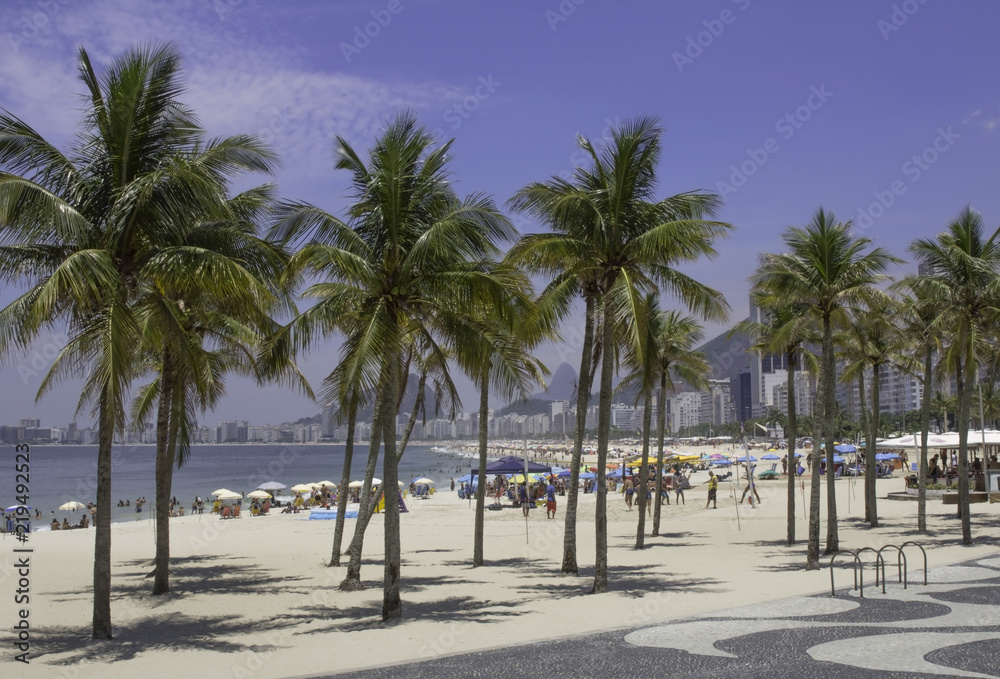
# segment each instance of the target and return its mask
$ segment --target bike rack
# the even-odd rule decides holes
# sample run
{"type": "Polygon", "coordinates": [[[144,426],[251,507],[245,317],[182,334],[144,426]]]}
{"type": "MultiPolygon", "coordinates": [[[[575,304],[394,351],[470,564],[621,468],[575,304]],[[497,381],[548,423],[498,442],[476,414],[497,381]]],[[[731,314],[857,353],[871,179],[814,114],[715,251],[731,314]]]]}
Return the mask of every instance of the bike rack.
{"type": "Polygon", "coordinates": [[[836,557],[843,553],[853,556],[854,590],[859,591],[860,598],[864,597],[864,585],[863,581],[864,565],[861,559],[862,554],[869,551],[876,554],[875,566],[876,586],[882,584],[882,593],[886,592],[886,585],[885,560],[882,553],[885,549],[895,549],[897,553],[897,566],[899,582],[903,584],[905,590],[908,586],[908,569],[906,556],[904,551],[907,546],[915,546],[921,550],[924,560],[924,585],[927,585],[927,558],[926,551],[918,542],[908,541],[900,545],[885,545],[877,550],[872,547],[865,547],[855,551],[838,552],[832,555],[829,563],[831,586],[831,596],[836,596],[834,573],[833,568],[836,557]],[[859,576],[859,564],[861,568],[859,576]]]}
{"type": "MultiPolygon", "coordinates": [[[[904,590],[907,589],[907,572],[906,559],[901,547],[893,545],[885,545],[877,551],[881,555],[882,551],[886,549],[896,549],[898,553],[897,560],[898,574],[899,580],[903,585],[904,590]]],[[[885,594],[886,573],[885,575],[885,562],[883,558],[882,563],[882,590],[885,594]]]]}
{"type": "Polygon", "coordinates": [[[900,554],[901,556],[905,547],[913,545],[919,548],[923,555],[923,565],[924,585],[928,585],[927,576],[927,557],[925,549],[918,543],[913,541],[904,542],[899,548],[900,554]]]}

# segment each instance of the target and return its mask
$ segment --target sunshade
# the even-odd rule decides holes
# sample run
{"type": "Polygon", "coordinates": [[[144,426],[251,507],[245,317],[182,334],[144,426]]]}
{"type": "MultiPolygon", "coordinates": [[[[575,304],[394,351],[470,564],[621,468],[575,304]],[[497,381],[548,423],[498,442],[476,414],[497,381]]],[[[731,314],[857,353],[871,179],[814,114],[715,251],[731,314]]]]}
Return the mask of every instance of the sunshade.
{"type": "Polygon", "coordinates": [[[58,507],[59,510],[74,510],[83,508],[86,506],[81,503],[77,501],[70,501],[58,507]]]}
{"type": "Polygon", "coordinates": [[[764,455],[760,458],[763,460],[777,460],[781,458],[777,455],[773,453],[769,453],[764,455]]]}
{"type": "Polygon", "coordinates": [[[360,488],[364,485],[363,481],[357,480],[355,481],[351,481],[348,485],[349,488],[360,488]]]}
{"type": "Polygon", "coordinates": [[[299,493],[305,492],[309,492],[312,490],[312,486],[308,484],[299,484],[292,486],[291,491],[299,493]]]}
{"type": "Polygon", "coordinates": [[[211,495],[215,496],[232,495],[237,494],[232,491],[225,488],[221,488],[211,493],[211,495]]]}
{"type": "Polygon", "coordinates": [[[326,480],[313,484],[314,487],[320,487],[325,486],[329,488],[334,488],[338,485],[332,481],[326,480]]]}
{"type": "Polygon", "coordinates": [[[430,479],[425,477],[421,477],[413,480],[412,483],[419,485],[435,485],[434,481],[430,479]]]}
{"type": "Polygon", "coordinates": [[[270,498],[270,494],[262,490],[256,490],[247,494],[247,498],[259,499],[263,499],[270,498]]]}
{"type": "Polygon", "coordinates": [[[223,500],[242,499],[242,495],[231,491],[229,491],[226,493],[216,495],[219,500],[223,500]]]}
{"type": "Polygon", "coordinates": [[[282,490],[288,487],[286,485],[279,482],[273,481],[268,481],[258,486],[259,490],[282,490]]]}
{"type": "Polygon", "coordinates": [[[853,444],[839,444],[834,447],[835,452],[844,453],[852,453],[857,451],[857,449],[853,444]]]}

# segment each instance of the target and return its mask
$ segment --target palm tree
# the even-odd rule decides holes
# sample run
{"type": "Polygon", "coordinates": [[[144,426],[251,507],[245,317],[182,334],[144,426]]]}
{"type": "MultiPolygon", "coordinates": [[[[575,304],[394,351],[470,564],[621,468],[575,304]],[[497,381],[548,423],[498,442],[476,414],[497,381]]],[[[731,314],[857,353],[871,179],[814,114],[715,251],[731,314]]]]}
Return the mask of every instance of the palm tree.
{"type": "MultiPolygon", "coordinates": [[[[647,297],[646,306],[649,310],[649,319],[646,325],[647,334],[641,354],[632,353],[629,357],[633,363],[632,372],[623,379],[619,387],[641,384],[640,395],[644,403],[643,436],[643,468],[648,468],[648,456],[651,422],[652,395],[658,385],[657,414],[658,442],[656,465],[659,486],[664,474],[665,404],[668,390],[674,390],[673,378],[677,376],[698,389],[706,386],[706,377],[712,372],[703,352],[695,351],[694,346],[704,337],[700,324],[692,316],[683,316],[675,310],[660,311],[658,296],[651,294],[647,297]],[[639,359],[642,363],[634,364],[639,359]]],[[[644,547],[645,492],[639,494],[640,506],[636,548],[644,547]]],[[[660,512],[659,487],[653,492],[654,504],[652,536],[659,535],[660,512]]],[[[643,477],[639,485],[646,483],[643,477]]]]}
{"type": "Polygon", "coordinates": [[[458,350],[458,362],[464,365],[480,391],[479,430],[478,491],[476,495],[473,559],[474,568],[484,564],[485,497],[488,438],[489,399],[492,392],[508,403],[518,396],[527,400],[531,392],[530,386],[541,382],[548,370],[528,353],[547,333],[549,322],[539,314],[540,309],[532,302],[530,281],[521,272],[505,264],[495,266],[494,274],[509,279],[509,291],[515,293],[502,302],[508,309],[498,314],[495,306],[481,307],[475,320],[480,328],[479,341],[474,344],[467,343],[458,350]]]}
{"type": "Polygon", "coordinates": [[[115,432],[124,431],[128,388],[144,364],[135,340],[142,324],[133,308],[152,271],[162,272],[165,264],[154,259],[163,243],[175,244],[193,215],[216,215],[227,171],[271,171],[274,157],[250,136],[204,143],[194,114],[178,101],[180,56],[172,46],[134,47],[112,61],[104,74],[98,76],[85,50],[79,51],[79,74],[87,93],[84,123],[67,156],[22,121],[9,114],[0,115],[0,226],[4,244],[0,260],[5,280],[25,283],[32,288],[0,312],[0,352],[29,342],[42,325],[68,321],[71,337],[44,381],[39,396],[66,375],[86,376],[80,406],[93,403],[99,431],[97,507],[95,545],[93,637],[111,639],[110,582],[111,446],[115,432]]]}
{"type": "Polygon", "coordinates": [[[291,271],[320,277],[305,293],[319,300],[315,314],[337,328],[340,319],[353,314],[362,321],[348,330],[334,378],[341,394],[359,388],[375,392],[384,450],[383,487],[385,494],[385,556],[382,619],[401,617],[398,470],[395,421],[405,348],[415,337],[442,352],[475,344],[480,330],[473,311],[494,305],[497,316],[503,313],[502,301],[510,294],[503,279],[491,275],[492,263],[499,254],[498,244],[515,236],[513,228],[487,196],[474,195],[462,200],[455,195],[447,168],[450,141],[432,150],[436,140],[419,125],[412,113],[404,112],[392,120],[369,152],[367,162],[342,138],[336,138],[336,168],[351,172],[354,197],[346,222],[303,202],[282,204],[271,236],[282,241],[311,234],[311,242],[292,258],[291,271]]]}
{"type": "Polygon", "coordinates": [[[981,215],[967,207],[935,239],[918,239],[911,244],[910,251],[933,272],[915,282],[916,289],[926,291],[928,295],[944,302],[943,312],[955,334],[955,340],[948,353],[947,361],[955,371],[958,408],[956,420],[959,436],[959,509],[962,519],[962,544],[972,544],[971,527],[968,504],[969,494],[968,436],[971,396],[979,364],[976,347],[992,329],[985,324],[997,307],[1000,296],[1000,279],[997,274],[1000,263],[1000,228],[987,235],[981,215]]]}
{"type": "MultiPolygon", "coordinates": [[[[848,334],[850,338],[848,353],[850,363],[845,369],[841,379],[846,381],[855,376],[859,378],[860,392],[862,399],[864,395],[863,375],[866,369],[871,371],[871,414],[867,417],[868,428],[864,430],[866,439],[865,470],[875,469],[876,442],[879,434],[880,412],[880,374],[884,368],[897,367],[906,372],[912,372],[914,367],[909,356],[904,353],[910,340],[900,329],[901,320],[899,304],[887,297],[854,312],[848,334]]],[[[865,513],[871,527],[878,527],[876,480],[875,474],[865,473],[865,513]]]]}
{"type": "Polygon", "coordinates": [[[788,468],[786,514],[786,538],[788,546],[795,543],[795,487],[796,475],[795,448],[798,431],[798,420],[795,373],[801,359],[811,360],[813,356],[802,348],[803,342],[815,339],[811,319],[804,305],[796,305],[752,291],[751,295],[755,306],[766,312],[766,322],[757,322],[749,319],[737,324],[730,333],[746,335],[757,341],[753,348],[760,353],[784,352],[787,368],[787,412],[781,419],[788,443],[788,468]]]}
{"type": "Polygon", "coordinates": [[[850,222],[837,223],[834,215],[820,208],[806,227],[790,227],[782,237],[789,253],[763,255],[760,267],[753,277],[754,286],[766,295],[782,298],[807,306],[822,326],[821,381],[824,389],[821,395],[826,454],[831,462],[827,466],[828,527],[826,553],[839,551],[834,471],[832,461],[835,436],[835,377],[834,327],[846,306],[858,304],[884,296],[873,286],[885,279],[883,273],[891,263],[900,261],[880,248],[864,253],[871,239],[852,237],[850,222]]]}
{"type": "Polygon", "coordinates": [[[722,320],[729,310],[722,295],[676,270],[676,265],[715,255],[713,243],[728,233],[730,225],[703,219],[713,214],[719,204],[716,196],[695,191],[655,201],[656,165],[659,159],[661,130],[654,118],[637,118],[612,131],[611,145],[598,152],[589,140],[580,136],[579,143],[592,167],[578,168],[571,183],[557,178],[523,187],[511,201],[513,207],[541,217],[557,233],[519,244],[518,260],[530,271],[550,272],[564,266],[563,275],[555,280],[565,289],[579,290],[593,285],[595,308],[602,316],[600,344],[602,348],[598,424],[598,470],[596,508],[596,565],[593,593],[607,591],[606,462],[609,436],[614,367],[612,346],[620,323],[632,318],[633,341],[645,333],[640,306],[645,294],[660,288],[675,296],[694,311],[711,320],[722,320]]]}

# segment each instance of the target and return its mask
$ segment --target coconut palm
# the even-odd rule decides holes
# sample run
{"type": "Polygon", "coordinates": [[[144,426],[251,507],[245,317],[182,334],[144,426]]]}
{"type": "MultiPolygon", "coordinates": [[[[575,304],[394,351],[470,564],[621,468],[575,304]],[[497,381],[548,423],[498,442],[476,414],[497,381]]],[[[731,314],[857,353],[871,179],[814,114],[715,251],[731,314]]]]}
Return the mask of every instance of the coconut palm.
{"type": "Polygon", "coordinates": [[[737,324],[729,334],[741,334],[755,339],[752,349],[760,353],[772,353],[779,352],[785,355],[787,370],[787,411],[783,417],[779,414],[788,442],[787,516],[786,539],[789,546],[795,542],[795,487],[796,475],[795,448],[798,431],[798,419],[795,376],[800,360],[805,360],[808,367],[814,368],[812,355],[803,348],[803,342],[815,340],[814,325],[805,305],[787,303],[784,299],[770,297],[752,290],[751,295],[754,306],[765,311],[765,322],[760,322],[749,319],[737,324]]]}
{"type": "MultiPolygon", "coordinates": [[[[887,368],[894,367],[906,372],[913,372],[915,367],[911,358],[906,352],[910,339],[901,329],[900,305],[890,298],[883,298],[861,309],[853,310],[850,327],[847,332],[849,342],[846,354],[848,364],[841,377],[845,382],[856,376],[860,379],[860,395],[864,396],[864,371],[871,370],[871,413],[867,418],[868,428],[864,430],[866,441],[865,470],[875,470],[876,441],[879,435],[880,411],[880,375],[887,368]]],[[[865,473],[865,516],[871,527],[878,527],[876,476],[871,473],[865,473]]]]}
{"type": "Polygon", "coordinates": [[[919,420],[921,429],[921,445],[918,478],[918,532],[923,534],[927,533],[926,516],[926,488],[928,468],[928,438],[930,431],[931,395],[934,384],[934,356],[941,352],[940,339],[943,331],[936,325],[941,316],[941,308],[940,300],[936,300],[919,291],[920,285],[914,286],[914,277],[907,276],[896,285],[897,289],[907,291],[901,300],[902,308],[902,326],[906,335],[912,338],[911,350],[919,360],[922,368],[918,377],[922,387],[922,396],[919,420]]]}
{"type": "Polygon", "coordinates": [[[510,278],[512,291],[517,293],[503,303],[510,308],[500,315],[494,306],[480,308],[476,321],[482,331],[477,344],[467,344],[460,348],[458,359],[466,368],[480,392],[478,444],[479,448],[473,555],[473,566],[478,567],[484,564],[485,497],[488,438],[489,396],[494,393],[508,403],[516,397],[527,399],[530,394],[532,385],[540,383],[548,370],[528,353],[547,333],[548,323],[534,304],[530,294],[531,288],[530,281],[517,270],[501,263],[494,272],[510,278]]]}
{"type": "Polygon", "coordinates": [[[557,178],[523,187],[510,202],[513,207],[541,217],[555,233],[548,238],[541,237],[519,243],[518,260],[529,271],[551,272],[566,267],[556,279],[562,289],[578,291],[593,285],[595,309],[602,316],[600,344],[602,348],[598,421],[598,470],[596,508],[596,565],[593,593],[607,591],[606,468],[614,374],[613,346],[621,323],[632,318],[633,343],[645,333],[640,307],[645,294],[661,288],[707,319],[722,320],[729,310],[721,294],[675,269],[676,265],[715,255],[714,242],[728,234],[729,224],[704,220],[718,208],[718,197],[699,192],[681,194],[658,201],[654,199],[661,131],[655,118],[637,118],[612,131],[610,146],[599,151],[583,136],[578,141],[591,166],[577,169],[571,182],[557,178]]]}
{"type": "MultiPolygon", "coordinates": [[[[282,204],[271,236],[280,240],[309,236],[311,241],[292,258],[291,271],[320,278],[304,294],[318,300],[314,319],[325,317],[327,325],[338,328],[339,320],[351,314],[361,321],[348,330],[334,378],[341,394],[360,388],[377,394],[378,420],[384,447],[383,486],[385,494],[385,559],[382,619],[401,617],[398,474],[395,420],[405,349],[416,337],[431,347],[454,350],[475,343],[480,334],[472,310],[493,305],[501,315],[504,299],[510,294],[503,279],[491,275],[491,263],[499,255],[498,244],[513,237],[515,232],[488,197],[476,194],[461,201],[454,192],[447,169],[450,141],[432,150],[436,140],[418,125],[414,115],[405,111],[389,123],[364,160],[343,138],[336,138],[336,167],[351,173],[354,199],[345,222],[304,202],[282,204]]],[[[324,325],[305,321],[303,329],[324,325]]]]}
{"type": "Polygon", "coordinates": [[[977,376],[979,361],[977,346],[994,329],[986,324],[1000,303],[1000,280],[997,273],[1000,266],[1000,228],[988,234],[981,215],[967,207],[934,239],[918,239],[911,244],[910,250],[932,272],[915,282],[916,289],[925,291],[929,296],[944,301],[943,311],[956,337],[946,356],[947,362],[954,370],[958,408],[956,420],[959,436],[959,508],[962,518],[962,544],[972,544],[971,526],[968,505],[969,492],[968,433],[970,418],[971,393],[977,376]]]}
{"type": "MultiPolygon", "coordinates": [[[[660,310],[658,295],[649,294],[644,305],[649,311],[649,319],[646,325],[646,336],[641,352],[632,351],[627,354],[632,370],[619,385],[619,389],[638,384],[640,397],[644,404],[643,427],[643,469],[648,469],[648,453],[650,445],[653,394],[658,386],[657,411],[658,445],[656,464],[659,487],[664,474],[665,404],[668,390],[674,390],[674,377],[678,377],[693,387],[700,388],[707,386],[706,378],[711,372],[704,353],[693,348],[704,337],[700,324],[692,316],[682,316],[677,310],[660,310]]],[[[636,548],[644,547],[645,503],[645,492],[639,492],[639,525],[637,531],[636,548]]],[[[654,505],[652,535],[657,536],[659,532],[660,508],[660,488],[653,493],[654,505]]],[[[645,488],[646,481],[641,471],[640,487],[645,488]]]]}
{"type": "MultiPolygon", "coordinates": [[[[826,440],[826,455],[832,460],[835,436],[835,375],[834,328],[845,307],[875,300],[885,295],[873,286],[886,278],[883,273],[890,263],[901,261],[879,248],[864,252],[871,243],[870,239],[853,237],[850,222],[838,223],[834,215],[820,208],[806,227],[790,227],[782,237],[789,253],[763,255],[760,267],[753,277],[754,286],[764,294],[807,306],[820,323],[822,331],[821,355],[822,409],[824,416],[823,433],[826,440]]],[[[826,553],[839,552],[839,541],[833,466],[832,462],[827,465],[827,511],[828,524],[826,553]]]]}
{"type": "Polygon", "coordinates": [[[0,225],[3,247],[0,259],[5,279],[28,285],[30,289],[0,313],[0,351],[29,342],[42,326],[67,321],[71,337],[44,381],[39,396],[65,376],[85,376],[80,405],[93,404],[99,432],[93,631],[94,638],[111,638],[110,595],[110,480],[111,446],[115,432],[125,429],[127,389],[144,364],[136,341],[142,323],[133,306],[154,270],[162,273],[167,263],[155,260],[163,244],[176,244],[194,217],[216,214],[231,172],[272,171],[273,158],[264,146],[249,136],[205,142],[194,114],[180,103],[179,54],[170,46],[134,47],[112,61],[99,77],[85,50],[79,51],[79,73],[86,90],[84,122],[68,155],[63,153],[21,120],[9,114],[0,115],[0,225]]]}

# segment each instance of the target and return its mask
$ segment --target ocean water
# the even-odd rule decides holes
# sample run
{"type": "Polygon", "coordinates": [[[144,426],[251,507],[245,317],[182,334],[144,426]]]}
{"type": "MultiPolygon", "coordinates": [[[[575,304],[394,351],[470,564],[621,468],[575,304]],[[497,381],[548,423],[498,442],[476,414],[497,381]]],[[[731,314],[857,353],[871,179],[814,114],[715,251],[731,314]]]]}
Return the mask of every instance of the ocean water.
{"type": "MultiPolygon", "coordinates": [[[[339,482],[343,466],[344,446],[323,444],[297,445],[221,445],[193,446],[186,465],[174,470],[171,494],[184,504],[186,514],[196,496],[209,501],[211,492],[223,487],[236,492],[249,492],[265,481],[278,481],[289,486],[327,480],[339,482]]],[[[84,504],[96,500],[97,446],[30,446],[29,507],[40,509],[47,527],[53,515],[77,523],[81,510],[73,512],[57,510],[59,506],[74,499],[84,504]]],[[[115,446],[112,453],[112,521],[150,520],[155,497],[155,448],[151,446],[115,446]],[[140,513],[135,512],[135,500],[143,496],[148,501],[140,513]],[[118,501],[129,499],[132,506],[119,508],[118,501]]],[[[405,484],[420,476],[430,477],[442,491],[448,488],[450,478],[469,473],[469,459],[456,453],[431,452],[431,446],[410,444],[400,462],[399,477],[405,484]]],[[[15,447],[0,445],[0,502],[4,508],[15,505],[15,447]]],[[[369,446],[356,446],[352,462],[351,480],[363,478],[369,446]]],[[[382,477],[382,461],[380,456],[376,476],[382,477]]]]}

